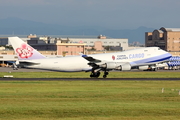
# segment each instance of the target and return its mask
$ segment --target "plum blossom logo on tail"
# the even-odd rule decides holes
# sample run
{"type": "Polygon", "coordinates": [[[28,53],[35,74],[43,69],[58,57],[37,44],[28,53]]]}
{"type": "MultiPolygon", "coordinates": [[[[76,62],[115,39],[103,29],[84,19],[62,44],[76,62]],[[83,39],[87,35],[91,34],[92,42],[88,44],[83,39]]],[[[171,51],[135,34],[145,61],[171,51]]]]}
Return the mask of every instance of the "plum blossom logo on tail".
{"type": "Polygon", "coordinates": [[[21,47],[16,49],[16,53],[17,52],[19,57],[22,58],[28,58],[32,56],[34,54],[32,52],[33,50],[34,49],[26,44],[22,44],[21,47]]]}
{"type": "Polygon", "coordinates": [[[113,55],[112,54],[112,59],[115,60],[115,56],[113,55]]]}

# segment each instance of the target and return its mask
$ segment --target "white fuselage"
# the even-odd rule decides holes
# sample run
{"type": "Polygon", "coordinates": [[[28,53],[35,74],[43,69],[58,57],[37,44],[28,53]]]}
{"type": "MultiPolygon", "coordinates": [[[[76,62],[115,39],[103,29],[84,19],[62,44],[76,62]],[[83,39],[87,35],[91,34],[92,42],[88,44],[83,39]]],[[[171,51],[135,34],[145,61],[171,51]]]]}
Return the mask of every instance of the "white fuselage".
{"type": "MultiPolygon", "coordinates": [[[[131,66],[138,66],[154,64],[158,63],[167,59],[171,57],[171,56],[172,55],[167,52],[158,48],[159,47],[146,47],[148,48],[135,49],[127,51],[112,53],[97,54],[87,55],[102,61],[102,63],[113,62],[125,62],[130,63],[131,66]]],[[[88,65],[89,61],[88,61],[81,56],[71,56],[73,57],[54,58],[49,58],[32,60],[28,60],[28,62],[38,63],[40,63],[36,65],[24,66],[30,68],[44,69],[58,71],[68,72],[83,71],[87,71],[92,69],[92,67],[88,65]]]]}

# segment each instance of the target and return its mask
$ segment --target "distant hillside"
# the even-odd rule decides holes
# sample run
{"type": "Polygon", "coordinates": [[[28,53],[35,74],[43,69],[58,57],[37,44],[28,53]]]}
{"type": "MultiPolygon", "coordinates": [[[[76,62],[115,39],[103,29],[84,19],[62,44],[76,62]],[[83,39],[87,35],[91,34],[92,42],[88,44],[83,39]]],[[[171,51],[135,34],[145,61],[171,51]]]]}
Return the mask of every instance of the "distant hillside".
{"type": "Polygon", "coordinates": [[[53,24],[47,24],[39,22],[30,21],[28,20],[24,20],[17,18],[9,18],[5,19],[0,19],[0,34],[2,35],[6,34],[25,35],[31,34],[44,35],[93,35],[97,36],[101,34],[113,38],[128,38],[130,43],[137,41],[141,43],[144,43],[145,37],[145,32],[151,32],[155,29],[154,28],[140,27],[136,29],[131,30],[129,29],[118,29],[120,30],[105,29],[101,27],[98,26],[94,27],[78,26],[80,27],[71,27],[53,24]]]}

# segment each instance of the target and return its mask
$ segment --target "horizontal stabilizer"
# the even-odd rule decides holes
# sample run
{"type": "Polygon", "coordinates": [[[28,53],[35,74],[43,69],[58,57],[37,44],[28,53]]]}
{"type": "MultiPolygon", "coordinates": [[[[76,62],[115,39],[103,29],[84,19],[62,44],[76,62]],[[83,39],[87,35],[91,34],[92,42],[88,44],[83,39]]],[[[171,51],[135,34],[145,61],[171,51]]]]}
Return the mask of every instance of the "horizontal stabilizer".
{"type": "Polygon", "coordinates": [[[41,63],[37,63],[25,61],[19,61],[19,64],[22,65],[30,66],[33,65],[39,65],[41,63]]]}

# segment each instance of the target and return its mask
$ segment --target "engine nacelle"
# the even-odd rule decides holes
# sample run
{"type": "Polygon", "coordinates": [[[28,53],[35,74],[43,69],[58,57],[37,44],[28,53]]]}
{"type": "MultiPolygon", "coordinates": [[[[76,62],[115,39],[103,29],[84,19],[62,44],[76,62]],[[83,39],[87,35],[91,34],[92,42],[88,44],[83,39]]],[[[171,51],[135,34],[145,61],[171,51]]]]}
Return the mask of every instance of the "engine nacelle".
{"type": "Polygon", "coordinates": [[[139,66],[139,68],[137,69],[141,70],[145,70],[149,69],[149,66],[139,66]]]}
{"type": "Polygon", "coordinates": [[[105,63],[105,65],[103,65],[107,68],[105,69],[111,69],[118,70],[122,71],[131,70],[131,65],[128,63],[114,62],[108,62],[110,63],[105,63]]]}
{"type": "Polygon", "coordinates": [[[122,64],[121,67],[121,71],[126,71],[131,70],[131,65],[128,63],[124,63],[126,64],[122,64]]]}
{"type": "Polygon", "coordinates": [[[139,71],[140,70],[151,71],[156,71],[157,67],[154,65],[150,65],[152,66],[138,66],[139,71]]]}
{"type": "Polygon", "coordinates": [[[116,62],[108,62],[110,63],[105,63],[105,66],[103,66],[107,69],[118,69],[120,65],[116,62]]]}

